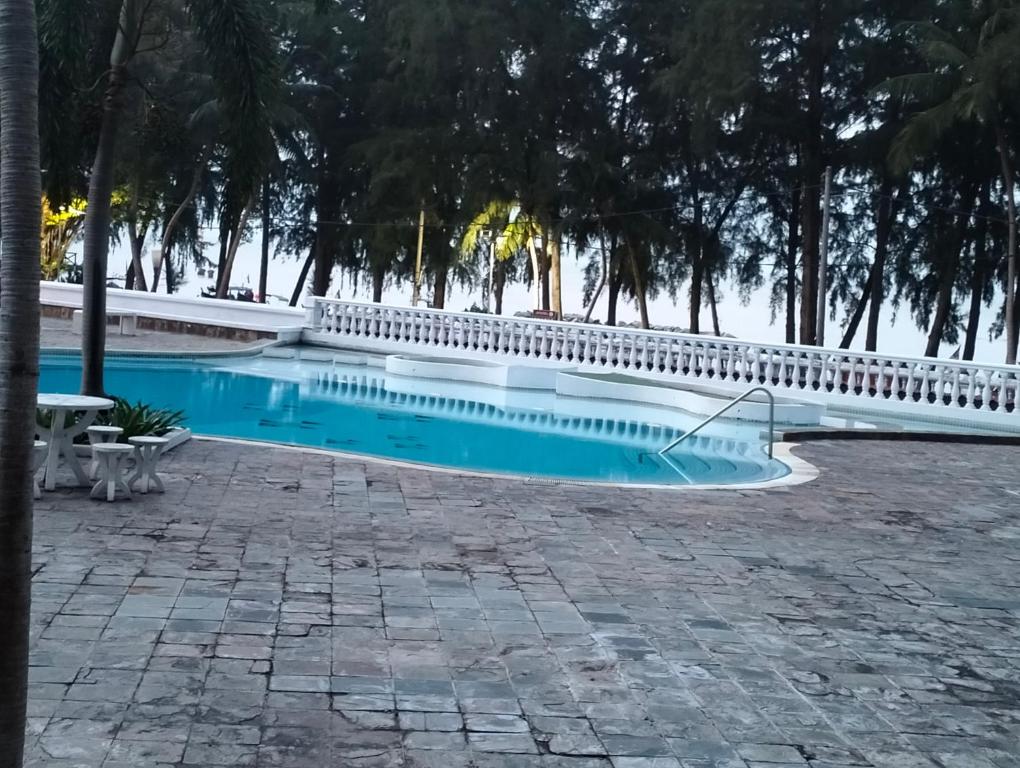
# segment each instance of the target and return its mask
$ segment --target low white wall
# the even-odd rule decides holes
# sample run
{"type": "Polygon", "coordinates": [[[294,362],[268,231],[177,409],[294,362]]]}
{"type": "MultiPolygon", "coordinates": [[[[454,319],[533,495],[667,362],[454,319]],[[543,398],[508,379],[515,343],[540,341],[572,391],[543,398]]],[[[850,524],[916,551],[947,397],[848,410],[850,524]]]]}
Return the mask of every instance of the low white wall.
{"type": "MultiPolygon", "coordinates": [[[[107,288],[107,309],[112,311],[133,313],[143,317],[264,332],[289,333],[298,338],[305,322],[305,311],[301,309],[269,306],[228,300],[184,297],[107,288]]],[[[82,285],[42,281],[40,285],[42,305],[80,309],[82,305],[82,285]]]]}
{"type": "Polygon", "coordinates": [[[389,374],[416,378],[466,382],[512,389],[555,390],[556,378],[561,370],[571,370],[567,367],[561,368],[519,366],[507,365],[489,361],[443,358],[407,355],[391,355],[386,358],[385,370],[389,374]]]}
{"type": "MultiPolygon", "coordinates": [[[[636,379],[625,381],[611,375],[563,373],[557,378],[556,392],[562,396],[618,400],[630,403],[642,403],[676,408],[699,416],[708,416],[716,412],[732,400],[734,394],[725,390],[714,391],[702,386],[679,387],[675,386],[658,386],[650,382],[646,384],[636,379]]],[[[819,404],[794,402],[784,398],[776,398],[775,417],[776,425],[817,426],[825,413],[825,407],[819,404]]],[[[765,424],[769,418],[769,403],[748,400],[737,405],[725,415],[725,419],[765,424]]]]}

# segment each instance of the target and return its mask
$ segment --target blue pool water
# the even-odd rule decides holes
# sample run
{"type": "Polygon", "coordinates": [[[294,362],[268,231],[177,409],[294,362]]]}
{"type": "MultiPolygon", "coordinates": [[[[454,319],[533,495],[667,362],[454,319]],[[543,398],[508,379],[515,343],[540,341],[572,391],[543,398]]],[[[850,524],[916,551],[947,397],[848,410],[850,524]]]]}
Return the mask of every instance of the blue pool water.
{"type": "MultiPolygon", "coordinates": [[[[515,402],[508,404],[506,390],[475,388],[466,395],[434,381],[389,377],[377,369],[260,358],[236,358],[212,360],[108,357],[105,386],[112,395],[186,412],[188,425],[196,434],[260,440],[480,472],[627,484],[729,484],[765,481],[786,475],[788,467],[765,457],[756,427],[713,426],[717,431],[676,449],[666,461],[656,451],[696,422],[692,417],[665,411],[659,424],[624,417],[625,404],[559,398],[549,393],[517,393],[515,402]]],[[[77,392],[80,380],[80,361],[72,357],[43,355],[40,392],[77,392]]]]}

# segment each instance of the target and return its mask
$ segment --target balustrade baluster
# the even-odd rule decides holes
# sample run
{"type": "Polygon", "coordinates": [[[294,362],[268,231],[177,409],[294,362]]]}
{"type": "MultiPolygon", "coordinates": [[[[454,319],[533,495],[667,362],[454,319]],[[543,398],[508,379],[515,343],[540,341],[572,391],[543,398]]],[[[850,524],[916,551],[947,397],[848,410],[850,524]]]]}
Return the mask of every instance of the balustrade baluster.
{"type": "Polygon", "coordinates": [[[823,352],[813,353],[809,353],[805,356],[807,366],[804,389],[810,392],[812,392],[822,389],[824,384],[825,370],[826,363],[828,359],[828,355],[823,352]]]}
{"type": "Polygon", "coordinates": [[[939,364],[937,373],[938,373],[936,385],[935,386],[936,402],[941,405],[945,405],[945,375],[946,371],[944,366],[940,365],[939,364]]]}
{"type": "Polygon", "coordinates": [[[989,370],[984,370],[984,385],[982,393],[982,398],[981,411],[991,411],[992,409],[991,403],[993,396],[993,386],[992,382],[993,376],[993,372],[989,370]]]}
{"type": "Polygon", "coordinates": [[[916,364],[909,364],[906,368],[906,373],[905,382],[903,388],[902,399],[913,403],[917,394],[917,368],[916,364]]]}
{"type": "Polygon", "coordinates": [[[978,391],[977,372],[977,368],[966,368],[967,378],[967,384],[964,395],[965,399],[963,407],[968,408],[977,408],[976,403],[978,391]]]}

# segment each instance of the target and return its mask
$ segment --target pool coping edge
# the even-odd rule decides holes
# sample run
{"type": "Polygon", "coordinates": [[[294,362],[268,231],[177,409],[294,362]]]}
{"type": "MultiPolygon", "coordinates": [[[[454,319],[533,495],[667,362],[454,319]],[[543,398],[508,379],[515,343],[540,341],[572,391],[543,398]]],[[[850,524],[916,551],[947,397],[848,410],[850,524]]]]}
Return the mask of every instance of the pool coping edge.
{"type": "Polygon", "coordinates": [[[457,476],[525,483],[531,485],[554,486],[570,486],[635,490],[676,491],[760,491],[794,487],[814,481],[820,476],[820,470],[814,465],[796,456],[792,451],[799,445],[795,443],[776,443],[774,447],[774,458],[785,464],[790,471],[782,477],[769,480],[750,483],[676,485],[628,483],[551,478],[535,476],[483,472],[396,460],[360,454],[261,440],[194,434],[193,439],[199,441],[254,446],[279,449],[315,455],[329,456],[357,463],[368,463],[405,469],[457,476]]]}

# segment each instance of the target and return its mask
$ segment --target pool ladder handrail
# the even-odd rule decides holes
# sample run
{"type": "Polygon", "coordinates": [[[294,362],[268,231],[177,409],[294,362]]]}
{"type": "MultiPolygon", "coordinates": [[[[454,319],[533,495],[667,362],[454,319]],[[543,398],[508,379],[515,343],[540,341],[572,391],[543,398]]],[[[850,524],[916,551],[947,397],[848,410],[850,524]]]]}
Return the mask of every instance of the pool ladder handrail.
{"type": "Polygon", "coordinates": [[[758,386],[738,396],[721,409],[707,418],[692,429],[673,441],[659,452],[659,456],[664,456],[670,451],[684,441],[699,432],[704,428],[753,395],[759,393],[763,393],[767,396],[769,403],[769,425],[768,456],[770,460],[774,458],[773,450],[775,435],[775,397],[771,390],[762,386],[758,386]]]}

